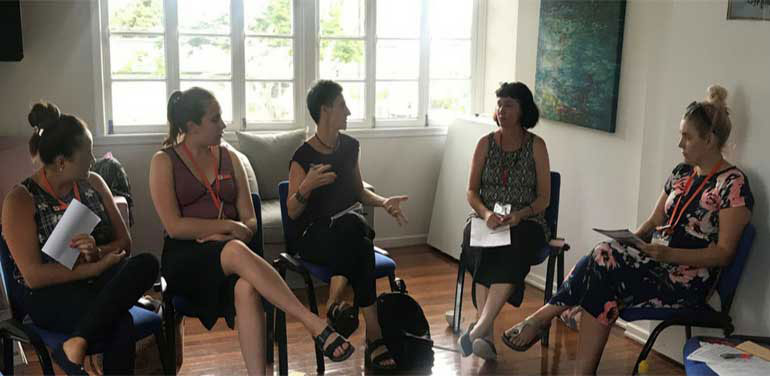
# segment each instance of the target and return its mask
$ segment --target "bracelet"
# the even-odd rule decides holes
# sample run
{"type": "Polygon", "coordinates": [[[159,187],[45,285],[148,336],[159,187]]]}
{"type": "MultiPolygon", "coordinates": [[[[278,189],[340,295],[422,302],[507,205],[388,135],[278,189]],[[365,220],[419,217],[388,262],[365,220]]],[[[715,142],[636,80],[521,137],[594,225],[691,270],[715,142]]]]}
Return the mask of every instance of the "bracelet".
{"type": "Polygon", "coordinates": [[[297,190],[294,195],[294,197],[300,204],[305,205],[307,204],[307,199],[297,190]]]}

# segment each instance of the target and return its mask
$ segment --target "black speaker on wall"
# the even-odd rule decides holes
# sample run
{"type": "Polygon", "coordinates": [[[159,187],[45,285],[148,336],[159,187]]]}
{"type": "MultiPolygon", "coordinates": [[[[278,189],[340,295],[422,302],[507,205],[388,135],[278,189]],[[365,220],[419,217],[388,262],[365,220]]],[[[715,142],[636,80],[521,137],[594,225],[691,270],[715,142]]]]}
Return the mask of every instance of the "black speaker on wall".
{"type": "Polygon", "coordinates": [[[23,57],[22,37],[20,0],[0,0],[0,61],[21,61],[23,57]]]}

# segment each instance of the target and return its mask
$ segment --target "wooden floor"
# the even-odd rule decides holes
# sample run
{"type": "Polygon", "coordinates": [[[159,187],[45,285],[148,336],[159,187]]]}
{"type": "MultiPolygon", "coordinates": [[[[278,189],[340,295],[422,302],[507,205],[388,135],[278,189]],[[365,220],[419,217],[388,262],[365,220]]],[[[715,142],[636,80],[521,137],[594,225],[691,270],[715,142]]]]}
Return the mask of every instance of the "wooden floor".
{"type": "MultiPolygon", "coordinates": [[[[526,352],[520,353],[508,349],[499,338],[502,331],[518,322],[542,305],[543,293],[535,288],[528,286],[522,307],[515,309],[507,304],[495,324],[495,345],[498,351],[498,361],[487,362],[473,356],[464,359],[457,353],[436,349],[433,375],[486,374],[492,375],[515,374],[571,374],[575,361],[578,333],[556,321],[551,330],[551,341],[548,347],[536,345],[526,352]]],[[[431,335],[436,345],[455,348],[457,338],[446,324],[444,313],[452,308],[457,267],[456,261],[427,246],[414,246],[389,250],[398,264],[397,275],[406,281],[409,292],[421,305],[431,325],[431,335]]],[[[205,330],[197,320],[187,319],[184,342],[184,363],[180,372],[184,375],[245,375],[245,367],[241,355],[236,331],[229,331],[221,319],[211,332],[205,330]]],[[[623,335],[622,328],[613,328],[599,370],[599,374],[614,375],[630,374],[641,346],[623,335]]],[[[314,348],[309,336],[297,321],[288,318],[289,369],[292,375],[315,374],[314,348]]],[[[350,339],[357,350],[351,358],[341,363],[326,362],[326,375],[346,375],[363,373],[363,330],[359,329],[350,339]]],[[[654,352],[648,359],[650,366],[649,374],[684,375],[684,370],[680,365],[654,352]]],[[[467,288],[463,305],[464,329],[474,314],[467,288]]],[[[22,374],[40,374],[39,365],[35,362],[16,370],[22,374]]],[[[327,288],[317,288],[318,302],[324,302],[327,295],[327,288]]],[[[378,282],[378,292],[386,291],[388,287],[384,279],[378,282]]],[[[304,300],[306,291],[297,289],[296,294],[304,300]]],[[[28,348],[28,359],[37,360],[28,348]]],[[[466,287],[470,285],[470,279],[466,275],[466,287]]],[[[277,373],[277,366],[267,371],[277,373]]]]}

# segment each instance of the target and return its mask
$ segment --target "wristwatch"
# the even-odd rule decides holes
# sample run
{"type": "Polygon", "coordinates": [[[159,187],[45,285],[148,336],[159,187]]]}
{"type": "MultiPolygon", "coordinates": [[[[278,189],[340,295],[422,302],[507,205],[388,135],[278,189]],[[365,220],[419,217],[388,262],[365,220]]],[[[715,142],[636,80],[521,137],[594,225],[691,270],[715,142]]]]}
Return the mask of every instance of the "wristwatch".
{"type": "Polygon", "coordinates": [[[295,192],[294,197],[300,204],[305,205],[307,204],[307,200],[299,191],[295,192]]]}

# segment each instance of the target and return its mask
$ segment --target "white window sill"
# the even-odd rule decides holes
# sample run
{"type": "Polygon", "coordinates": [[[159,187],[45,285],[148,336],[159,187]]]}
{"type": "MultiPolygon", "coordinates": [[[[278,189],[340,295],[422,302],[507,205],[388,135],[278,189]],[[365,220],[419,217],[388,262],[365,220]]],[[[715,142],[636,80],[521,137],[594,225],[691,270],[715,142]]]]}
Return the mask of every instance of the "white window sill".
{"type": "MultiPolygon", "coordinates": [[[[344,132],[358,139],[383,138],[422,137],[435,137],[446,136],[448,129],[444,126],[434,126],[430,127],[414,127],[392,128],[359,128],[349,129],[344,132]]],[[[94,146],[135,145],[161,145],[166,136],[165,134],[155,133],[150,133],[146,134],[124,134],[96,136],[94,140],[94,146]]],[[[231,143],[237,143],[237,137],[234,131],[226,131],[224,137],[225,140],[231,143]]],[[[248,133],[269,134],[283,132],[283,130],[266,130],[262,131],[248,131],[248,133]]]]}

